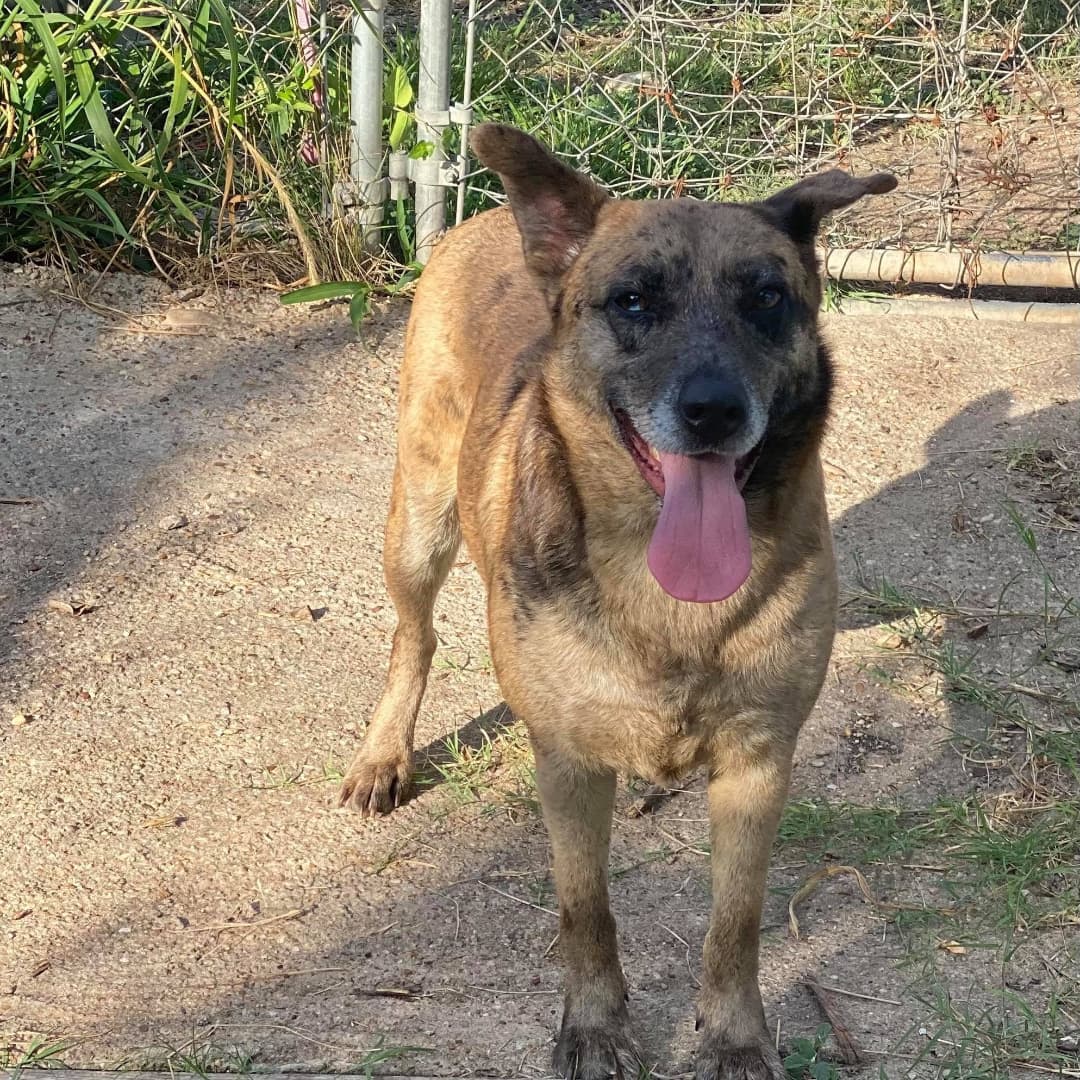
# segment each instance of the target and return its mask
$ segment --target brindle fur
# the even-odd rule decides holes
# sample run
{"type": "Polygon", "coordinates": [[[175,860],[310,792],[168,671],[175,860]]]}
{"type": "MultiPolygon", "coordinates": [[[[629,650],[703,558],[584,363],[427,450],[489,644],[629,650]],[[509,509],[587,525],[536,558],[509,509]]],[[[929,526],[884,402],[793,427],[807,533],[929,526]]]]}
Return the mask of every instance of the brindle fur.
{"type": "Polygon", "coordinates": [[[759,205],[716,205],[691,201],[615,201],[515,129],[486,124],[473,134],[477,156],[501,175],[512,206],[479,215],[453,231],[437,248],[416,292],[401,378],[398,452],[384,554],[386,579],[398,617],[386,689],[342,789],[341,801],[369,815],[397,807],[410,785],[414,726],[435,645],[431,611],[462,536],[486,583],[492,657],[506,700],[531,736],[544,815],[553,846],[567,997],[554,1063],[561,1074],[592,1080],[620,1071],[636,1054],[608,896],[607,863],[616,774],[623,771],[668,785],[697,765],[708,766],[713,898],[699,1010],[699,1078],[781,1080],[784,1070],[766,1028],[757,980],[759,924],[770,848],[785,799],[796,737],[822,686],[833,638],[836,584],[818,449],[828,406],[831,370],[816,331],[820,289],[811,243],[823,214],[895,183],[884,175],[858,180],[839,172],[813,177],[759,205]],[[649,442],[667,437],[650,411],[682,371],[705,362],[742,378],[767,425],[763,448],[746,490],[753,545],[753,572],[741,590],[722,604],[689,604],[673,599],[649,576],[644,555],[659,509],[617,432],[608,403],[625,407],[649,442]],[[782,275],[788,297],[782,317],[770,323],[747,315],[743,298],[763,266],[782,275]],[[658,316],[646,332],[613,317],[604,305],[613,286],[627,283],[648,293],[658,316]]]}

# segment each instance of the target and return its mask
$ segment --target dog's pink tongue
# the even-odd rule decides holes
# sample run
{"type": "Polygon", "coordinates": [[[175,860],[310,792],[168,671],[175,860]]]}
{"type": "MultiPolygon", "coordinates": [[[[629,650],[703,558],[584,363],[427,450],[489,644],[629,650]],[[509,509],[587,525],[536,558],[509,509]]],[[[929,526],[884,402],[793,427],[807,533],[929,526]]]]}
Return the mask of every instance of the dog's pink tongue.
{"type": "Polygon", "coordinates": [[[746,580],[751,570],[751,544],[745,504],[735,480],[735,458],[715,456],[685,456],[660,453],[665,489],[661,513],[649,547],[647,560],[650,571],[664,590],[677,599],[696,602],[712,602],[726,599],[738,590],[746,580]]]}

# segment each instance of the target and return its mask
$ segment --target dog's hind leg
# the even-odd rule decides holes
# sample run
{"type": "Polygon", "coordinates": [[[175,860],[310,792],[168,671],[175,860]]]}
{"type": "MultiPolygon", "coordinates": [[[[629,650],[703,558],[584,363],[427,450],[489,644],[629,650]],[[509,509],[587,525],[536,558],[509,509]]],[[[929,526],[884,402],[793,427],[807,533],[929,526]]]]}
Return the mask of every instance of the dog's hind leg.
{"type": "Polygon", "coordinates": [[[366,816],[390,812],[404,800],[410,786],[415,723],[436,645],[433,617],[435,599],[452,565],[460,543],[456,495],[456,456],[446,454],[451,439],[444,438],[441,444],[423,434],[412,445],[403,437],[399,447],[384,547],[384,572],[397,618],[386,686],[368,727],[363,744],[349,768],[341,789],[339,805],[353,807],[366,816]]]}

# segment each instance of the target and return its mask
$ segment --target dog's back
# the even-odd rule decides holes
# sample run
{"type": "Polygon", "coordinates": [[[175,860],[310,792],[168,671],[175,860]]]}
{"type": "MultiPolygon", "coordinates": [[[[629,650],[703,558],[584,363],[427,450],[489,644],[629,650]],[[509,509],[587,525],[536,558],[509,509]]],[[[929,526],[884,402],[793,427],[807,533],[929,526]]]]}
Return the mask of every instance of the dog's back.
{"type": "Polygon", "coordinates": [[[399,444],[453,441],[453,435],[460,439],[480,391],[507,381],[516,358],[550,329],[551,321],[541,290],[524,265],[520,235],[508,208],[497,208],[470,219],[441,239],[418,284],[406,335],[406,348],[401,374],[399,444]]]}

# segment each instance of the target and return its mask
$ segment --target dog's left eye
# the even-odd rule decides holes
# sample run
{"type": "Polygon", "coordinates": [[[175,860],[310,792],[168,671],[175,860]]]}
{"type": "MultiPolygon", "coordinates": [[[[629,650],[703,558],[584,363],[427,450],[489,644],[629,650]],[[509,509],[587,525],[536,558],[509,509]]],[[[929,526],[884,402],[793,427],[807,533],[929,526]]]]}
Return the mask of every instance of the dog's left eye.
{"type": "Polygon", "coordinates": [[[640,293],[632,290],[628,290],[612,295],[611,302],[619,309],[630,314],[643,314],[646,310],[644,299],[640,293]]]}
{"type": "Polygon", "coordinates": [[[770,286],[766,286],[758,290],[754,297],[754,307],[758,310],[767,310],[777,307],[783,299],[783,292],[778,288],[770,286]]]}

